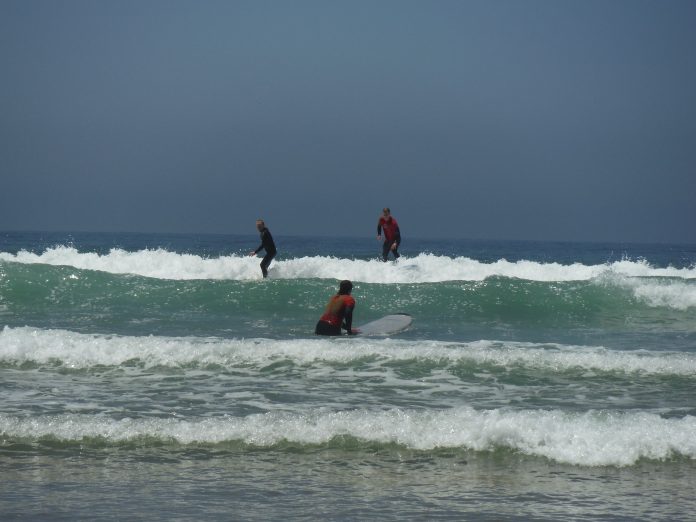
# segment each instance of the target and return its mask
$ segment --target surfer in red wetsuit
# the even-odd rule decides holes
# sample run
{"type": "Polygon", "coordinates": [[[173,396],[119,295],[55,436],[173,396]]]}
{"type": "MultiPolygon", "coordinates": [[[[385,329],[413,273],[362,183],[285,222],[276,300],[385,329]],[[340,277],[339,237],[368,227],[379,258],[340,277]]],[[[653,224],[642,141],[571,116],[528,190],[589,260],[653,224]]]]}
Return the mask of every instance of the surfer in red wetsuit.
{"type": "Polygon", "coordinates": [[[334,336],[341,335],[341,328],[345,329],[350,336],[360,332],[352,327],[352,316],[355,305],[355,299],[350,295],[352,291],[352,283],[348,280],[341,281],[338,293],[331,298],[328,303],[323,314],[317,324],[315,331],[316,335],[321,335],[334,336]]]}
{"type": "Polygon", "coordinates": [[[389,208],[383,208],[383,214],[379,219],[377,227],[377,239],[382,240],[382,231],[384,231],[384,239],[382,257],[384,262],[388,261],[388,257],[390,250],[393,254],[395,259],[399,258],[398,248],[401,242],[400,230],[397,222],[391,215],[389,208]]]}

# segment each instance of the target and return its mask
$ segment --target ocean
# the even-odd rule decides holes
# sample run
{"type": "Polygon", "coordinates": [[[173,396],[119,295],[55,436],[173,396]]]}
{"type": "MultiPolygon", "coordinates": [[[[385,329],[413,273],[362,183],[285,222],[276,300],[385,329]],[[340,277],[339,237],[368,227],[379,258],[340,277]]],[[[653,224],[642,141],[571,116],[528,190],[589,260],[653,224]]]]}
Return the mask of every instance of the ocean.
{"type": "Polygon", "coordinates": [[[416,239],[405,236],[399,261],[380,262],[381,245],[373,238],[274,237],[280,251],[266,280],[261,279],[260,258],[245,255],[259,244],[258,236],[155,234],[1,232],[0,249],[0,520],[43,520],[696,520],[696,245],[661,245],[416,239]],[[415,318],[409,330],[386,337],[317,338],[313,333],[317,319],[342,278],[354,281],[356,326],[392,313],[409,313],[415,318]]]}

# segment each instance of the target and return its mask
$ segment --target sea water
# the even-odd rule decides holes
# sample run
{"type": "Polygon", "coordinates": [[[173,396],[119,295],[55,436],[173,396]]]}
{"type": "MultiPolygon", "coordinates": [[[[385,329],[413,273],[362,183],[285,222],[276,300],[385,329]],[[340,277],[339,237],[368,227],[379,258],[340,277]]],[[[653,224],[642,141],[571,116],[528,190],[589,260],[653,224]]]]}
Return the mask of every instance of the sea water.
{"type": "Polygon", "coordinates": [[[20,233],[0,234],[0,519],[420,520],[693,520],[696,509],[696,245],[654,245],[405,240],[399,261],[381,262],[381,245],[372,238],[275,237],[280,252],[264,281],[256,258],[245,255],[259,244],[257,236],[20,233]],[[313,327],[341,278],[353,280],[356,325],[399,311],[413,315],[410,329],[388,337],[316,338],[313,327]]]}

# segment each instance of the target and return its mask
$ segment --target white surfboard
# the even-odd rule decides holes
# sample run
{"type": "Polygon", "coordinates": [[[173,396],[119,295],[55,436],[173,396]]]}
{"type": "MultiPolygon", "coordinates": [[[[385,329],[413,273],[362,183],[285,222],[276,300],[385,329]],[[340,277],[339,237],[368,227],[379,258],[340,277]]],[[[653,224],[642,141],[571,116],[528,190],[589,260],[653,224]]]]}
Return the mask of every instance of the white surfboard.
{"type": "Polygon", "coordinates": [[[368,336],[390,335],[401,331],[407,328],[412,323],[413,319],[409,314],[400,313],[386,316],[358,327],[360,333],[357,335],[368,336]]]}

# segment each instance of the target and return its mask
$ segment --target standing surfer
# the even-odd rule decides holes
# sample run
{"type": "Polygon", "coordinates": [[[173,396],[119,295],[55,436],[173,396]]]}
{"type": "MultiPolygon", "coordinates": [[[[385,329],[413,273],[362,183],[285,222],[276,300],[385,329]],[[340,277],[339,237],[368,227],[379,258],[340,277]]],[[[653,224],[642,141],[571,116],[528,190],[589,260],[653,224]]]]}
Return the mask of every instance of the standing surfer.
{"type": "Polygon", "coordinates": [[[277,253],[276,247],[274,241],[270,232],[261,218],[256,221],[256,227],[260,234],[261,243],[257,249],[249,254],[251,256],[257,255],[260,250],[264,249],[266,253],[260,264],[260,265],[264,279],[268,274],[268,267],[277,253]]]}
{"type": "Polygon", "coordinates": [[[377,228],[377,239],[382,240],[382,229],[384,232],[384,239],[382,255],[383,261],[386,262],[390,251],[393,253],[395,259],[399,258],[398,248],[401,242],[400,230],[397,222],[391,215],[389,208],[383,208],[383,215],[379,218],[377,228]]]}

